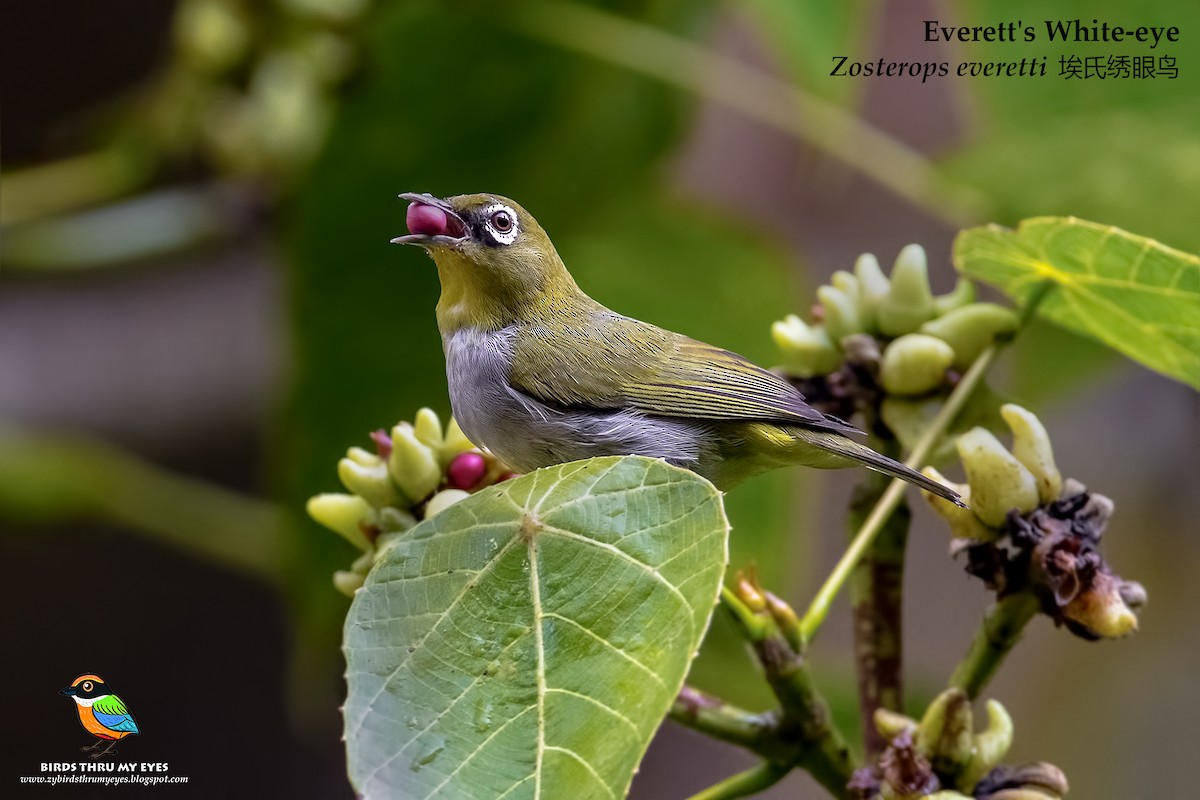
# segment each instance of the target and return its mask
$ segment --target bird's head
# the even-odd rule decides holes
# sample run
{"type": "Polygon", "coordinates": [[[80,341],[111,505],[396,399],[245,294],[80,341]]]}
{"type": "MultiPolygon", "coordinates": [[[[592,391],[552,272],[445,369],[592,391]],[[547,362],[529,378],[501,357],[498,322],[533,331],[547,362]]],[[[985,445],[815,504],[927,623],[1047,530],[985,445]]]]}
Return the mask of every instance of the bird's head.
{"type": "Polygon", "coordinates": [[[437,265],[442,286],[442,297],[438,307],[439,322],[444,332],[465,327],[497,328],[576,300],[581,294],[564,266],[546,232],[531,215],[515,202],[497,195],[483,194],[462,195],[441,199],[426,194],[404,193],[399,196],[410,201],[406,217],[409,234],[391,240],[398,244],[414,244],[426,248],[437,265]]]}
{"type": "Polygon", "coordinates": [[[100,676],[93,674],[85,674],[76,678],[71,685],[60,690],[60,694],[73,697],[77,702],[84,701],[90,701],[95,698],[110,694],[110,689],[100,676]]]}

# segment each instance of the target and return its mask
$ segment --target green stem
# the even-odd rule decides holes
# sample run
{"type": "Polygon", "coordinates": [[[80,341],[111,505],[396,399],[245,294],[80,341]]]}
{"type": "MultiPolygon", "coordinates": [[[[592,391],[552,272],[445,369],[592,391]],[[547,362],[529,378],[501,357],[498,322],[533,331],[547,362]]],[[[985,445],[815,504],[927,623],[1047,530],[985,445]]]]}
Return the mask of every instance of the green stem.
{"type": "Polygon", "coordinates": [[[689,800],[725,800],[750,796],[772,786],[786,776],[790,768],[765,762],[757,766],[732,776],[692,796],[689,800]]]}
{"type": "Polygon", "coordinates": [[[948,182],[922,154],[831,103],[765,73],[650,25],[571,2],[542,2],[527,5],[523,13],[510,15],[510,23],[532,37],[630,70],[718,102],[820,149],[917,205],[957,226],[985,218],[986,199],[974,189],[948,182]]]}
{"type": "MultiPolygon", "coordinates": [[[[880,708],[898,712],[903,710],[902,638],[902,601],[905,552],[911,515],[906,503],[902,503],[885,524],[851,578],[850,593],[854,624],[854,647],[859,693],[859,704],[866,755],[870,761],[885,749],[889,741],[877,731],[874,723],[875,711],[880,708]]],[[[851,531],[857,530],[886,488],[889,480],[879,473],[870,472],[858,485],[852,497],[848,521],[851,531]]],[[[877,450],[893,457],[899,453],[896,441],[872,437],[871,444],[877,450]]]]}
{"type": "Polygon", "coordinates": [[[731,705],[718,698],[685,686],[674,703],[669,713],[670,718],[678,723],[709,736],[750,750],[769,760],[778,763],[786,759],[786,745],[780,742],[778,735],[778,716],[772,712],[756,714],[731,705]]]}
{"type": "MultiPolygon", "coordinates": [[[[827,616],[834,599],[902,499],[906,485],[902,479],[893,479],[861,526],[839,561],[814,598],[800,624],[806,641],[811,641],[827,616]]],[[[952,392],[934,420],[913,449],[905,465],[917,469],[924,463],[937,442],[950,425],[990,367],[999,352],[1000,345],[994,343],[979,356],[952,392]]]]}
{"type": "Polygon", "coordinates": [[[766,603],[761,611],[756,612],[728,589],[722,599],[742,628],[742,633],[751,645],[768,683],[780,703],[781,713],[778,723],[778,738],[790,748],[784,764],[804,768],[836,798],[848,797],[846,787],[855,766],[845,741],[834,725],[829,705],[816,687],[803,654],[794,648],[776,620],[780,610],[766,603]]]}
{"type": "Polygon", "coordinates": [[[1024,591],[1004,598],[990,608],[986,614],[967,652],[955,669],[949,681],[950,687],[962,689],[972,701],[979,696],[1006,656],[1019,640],[1026,625],[1039,611],[1039,603],[1034,596],[1024,591]]]}
{"type": "MultiPolygon", "coordinates": [[[[905,482],[900,479],[893,479],[833,570],[817,593],[800,622],[800,628],[806,642],[810,642],[827,617],[833,601],[894,510],[898,507],[905,489],[905,482]]],[[[1009,339],[993,343],[977,358],[948,397],[940,411],[915,446],[905,464],[914,470],[922,466],[942,436],[960,412],[1009,339]]],[[[1036,287],[1022,310],[1020,331],[1053,287],[1052,283],[1046,282],[1036,287]]]]}
{"type": "MultiPolygon", "coordinates": [[[[855,765],[846,742],[833,723],[832,713],[827,702],[819,692],[802,657],[796,656],[775,668],[774,678],[768,669],[768,680],[783,706],[783,717],[781,721],[781,736],[786,739],[793,739],[800,744],[800,752],[795,764],[805,770],[835,798],[849,798],[847,785],[853,774],[855,765]]],[[[761,648],[759,652],[760,661],[767,665],[761,648]]]]}

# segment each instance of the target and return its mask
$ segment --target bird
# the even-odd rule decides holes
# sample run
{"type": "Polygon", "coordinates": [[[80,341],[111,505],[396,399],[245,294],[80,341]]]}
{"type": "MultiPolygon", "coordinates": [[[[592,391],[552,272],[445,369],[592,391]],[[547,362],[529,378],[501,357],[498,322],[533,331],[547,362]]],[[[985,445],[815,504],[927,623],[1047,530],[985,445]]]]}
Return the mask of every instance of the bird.
{"type": "Polygon", "coordinates": [[[69,686],[60,690],[60,694],[72,697],[76,704],[79,720],[84,729],[99,740],[90,745],[83,747],[81,751],[90,753],[92,758],[99,758],[113,753],[117,742],[127,736],[141,732],[124,703],[109,687],[99,675],[88,673],[75,678],[69,686]],[[102,750],[97,749],[106,743],[107,747],[102,750]]]}
{"type": "Polygon", "coordinates": [[[955,491],[849,437],[862,433],[846,422],[813,408],[790,382],[740,355],[618,313],[593,300],[578,287],[547,234],[532,215],[511,199],[491,194],[467,194],[443,198],[406,191],[408,233],[390,241],[424,248],[434,260],[442,289],[435,313],[442,340],[452,412],[466,436],[519,472],[597,456],[638,455],[657,458],[699,474],[724,491],[761,472],[794,464],[820,468],[866,467],[907,481],[962,506],[955,491]]]}

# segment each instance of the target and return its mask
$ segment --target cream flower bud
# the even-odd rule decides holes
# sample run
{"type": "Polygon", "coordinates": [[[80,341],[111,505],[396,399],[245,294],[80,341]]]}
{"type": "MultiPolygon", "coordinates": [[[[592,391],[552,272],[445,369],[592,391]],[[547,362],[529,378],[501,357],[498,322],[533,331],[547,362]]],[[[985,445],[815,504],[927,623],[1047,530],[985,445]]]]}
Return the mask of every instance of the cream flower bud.
{"type": "Polygon", "coordinates": [[[933,390],[944,383],[946,370],[955,358],[954,350],[942,340],[922,334],[907,334],[891,342],[884,351],[881,365],[880,382],[889,393],[901,395],[919,395],[933,390]]]}
{"type": "Polygon", "coordinates": [[[954,484],[933,467],[925,467],[922,471],[926,476],[958,492],[966,508],[962,507],[923,489],[922,494],[935,513],[949,525],[953,538],[989,541],[996,539],[999,532],[985,525],[972,510],[971,489],[968,484],[954,484]]]}
{"type": "Polygon", "coordinates": [[[460,453],[479,449],[474,443],[469,440],[455,419],[451,417],[446,429],[442,444],[438,454],[439,462],[443,469],[460,453]]]}
{"type": "Polygon", "coordinates": [[[371,546],[362,529],[362,524],[372,519],[372,508],[361,496],[338,493],[325,493],[316,495],[308,500],[306,506],[307,513],[317,522],[342,536],[353,545],[362,550],[369,550],[371,546]]]}
{"type": "Polygon", "coordinates": [[[860,296],[860,288],[858,280],[855,275],[843,270],[840,270],[833,273],[831,277],[831,282],[832,286],[842,292],[857,304],[860,296]]]}
{"type": "Polygon", "coordinates": [[[920,246],[913,244],[902,249],[893,267],[888,294],[881,300],[878,310],[878,323],[880,331],[888,336],[898,336],[915,331],[934,315],[934,303],[928,280],[928,270],[925,252],[920,246]]]}
{"type": "Polygon", "coordinates": [[[376,456],[358,448],[351,448],[347,456],[339,461],[337,468],[339,478],[347,489],[363,498],[372,506],[378,508],[396,504],[401,501],[401,497],[389,474],[387,464],[376,456]]]}
{"type": "Polygon", "coordinates": [[[443,434],[441,422],[437,414],[431,409],[424,407],[417,412],[414,421],[414,434],[420,442],[435,450],[441,447],[443,442],[443,434]]]}
{"type": "Polygon", "coordinates": [[[333,584],[338,591],[346,596],[353,597],[355,593],[365,582],[365,575],[351,571],[337,570],[333,576],[333,584]]]}
{"type": "Polygon", "coordinates": [[[856,299],[832,286],[820,286],[817,291],[817,296],[824,309],[824,325],[833,341],[840,341],[843,337],[864,331],[859,315],[856,299]]]}
{"type": "Polygon", "coordinates": [[[917,722],[906,715],[881,707],[875,710],[873,720],[877,731],[889,741],[904,732],[910,730],[916,730],[917,722]]]}
{"type": "Polygon", "coordinates": [[[917,749],[929,759],[934,769],[941,773],[953,775],[958,773],[969,760],[974,745],[973,728],[973,716],[970,701],[961,689],[947,689],[931,701],[917,728],[915,742],[917,749]]]}
{"type": "Polygon", "coordinates": [[[934,297],[935,313],[939,316],[943,315],[974,302],[976,294],[975,285],[969,280],[963,277],[958,277],[952,292],[934,297]]]}
{"type": "Polygon", "coordinates": [[[1123,580],[1106,573],[1099,573],[1093,578],[1090,588],[1080,592],[1061,610],[1064,618],[1082,627],[1096,638],[1119,638],[1137,631],[1137,617],[1124,598],[1122,591],[1123,580]]]}
{"type": "Polygon", "coordinates": [[[1011,747],[1014,729],[1011,717],[1003,706],[997,700],[989,700],[986,705],[988,723],[985,729],[974,736],[973,751],[957,781],[958,787],[969,791],[986,775],[999,765],[1011,747]]]}
{"type": "Polygon", "coordinates": [[[1050,439],[1043,425],[1035,415],[1023,408],[1014,404],[1006,404],[1000,407],[1000,414],[1013,433],[1012,455],[1031,472],[1037,482],[1039,497],[1042,503],[1050,503],[1059,498],[1063,488],[1063,480],[1054,460],[1050,439]]]}
{"type": "Polygon", "coordinates": [[[425,518],[429,519],[453,505],[470,496],[470,493],[457,489],[446,489],[433,496],[426,505],[425,514],[425,518]]]}
{"type": "Polygon", "coordinates": [[[414,501],[420,501],[434,491],[441,482],[442,469],[438,459],[431,447],[417,439],[414,428],[406,423],[401,423],[392,429],[392,451],[389,458],[388,465],[392,478],[408,498],[414,501]]]}
{"type": "Polygon", "coordinates": [[[810,326],[796,315],[788,315],[784,320],[773,323],[771,331],[774,340],[781,351],[784,361],[783,367],[791,374],[804,378],[809,378],[828,373],[836,369],[841,361],[841,356],[823,327],[818,325],[810,326]]]}
{"type": "Polygon", "coordinates": [[[977,427],[958,437],[956,445],[971,488],[971,508],[985,524],[998,528],[1003,525],[1008,511],[1015,509],[1025,514],[1038,506],[1039,496],[1036,478],[985,428],[977,427]]]}
{"type": "Polygon", "coordinates": [[[878,326],[878,307],[890,289],[890,284],[879,265],[875,256],[871,254],[863,254],[856,260],[854,270],[859,289],[858,299],[860,316],[866,330],[876,330],[878,326]]]}
{"type": "Polygon", "coordinates": [[[374,453],[359,447],[350,447],[347,451],[346,458],[359,465],[370,467],[375,466],[381,462],[380,457],[374,453]]]}
{"type": "Polygon", "coordinates": [[[952,346],[955,353],[954,367],[964,371],[1000,335],[1013,333],[1017,329],[1019,322],[1017,315],[1009,309],[992,303],[973,303],[948,312],[944,315],[923,324],[920,328],[921,332],[939,338],[952,346]]]}

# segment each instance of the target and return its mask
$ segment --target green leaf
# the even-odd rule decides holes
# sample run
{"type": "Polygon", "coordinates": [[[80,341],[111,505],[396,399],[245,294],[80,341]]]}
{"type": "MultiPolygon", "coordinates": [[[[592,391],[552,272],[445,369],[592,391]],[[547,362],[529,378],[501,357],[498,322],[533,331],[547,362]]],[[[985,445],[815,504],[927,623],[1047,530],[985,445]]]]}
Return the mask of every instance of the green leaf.
{"type": "Polygon", "coordinates": [[[997,286],[1019,303],[1027,299],[1036,285],[1050,280],[1056,287],[1039,307],[1039,314],[1066,328],[1098,340],[1154,370],[1200,389],[1200,258],[1119,229],[1072,218],[1043,217],[1023,221],[1015,231],[993,226],[974,228],[959,233],[954,246],[955,265],[962,273],[997,286]]]}
{"type": "Polygon", "coordinates": [[[345,709],[349,772],[356,789],[365,797],[530,797],[623,798],[635,769],[679,689],[710,620],[726,561],[727,527],[719,491],[693,473],[644,457],[609,457],[546,468],[480,492],[419,525],[387,551],[355,598],[345,627],[349,694],[345,709]]]}

